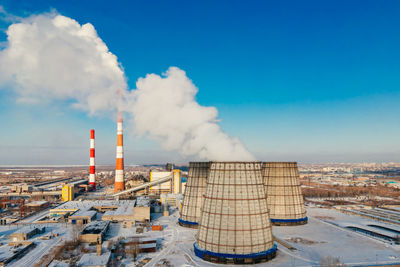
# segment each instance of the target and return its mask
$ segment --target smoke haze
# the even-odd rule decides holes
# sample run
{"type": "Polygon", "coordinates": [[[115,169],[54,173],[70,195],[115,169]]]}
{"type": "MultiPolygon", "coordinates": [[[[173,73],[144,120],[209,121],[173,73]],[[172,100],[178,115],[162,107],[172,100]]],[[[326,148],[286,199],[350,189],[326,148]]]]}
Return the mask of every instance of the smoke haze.
{"type": "Polygon", "coordinates": [[[237,138],[232,138],[222,131],[217,120],[218,113],[215,107],[203,107],[196,102],[196,95],[198,90],[183,70],[171,66],[162,77],[152,73],[136,82],[137,89],[128,91],[124,72],[115,55],[110,52],[104,42],[99,38],[93,25],[89,23],[82,25],[70,18],[54,13],[49,13],[22,19],[8,27],[7,31],[8,39],[4,49],[0,50],[0,87],[15,89],[19,103],[47,103],[57,100],[71,102],[73,107],[84,110],[91,114],[115,112],[118,102],[117,92],[121,88],[123,96],[123,109],[132,120],[137,133],[158,141],[165,150],[176,150],[186,156],[196,155],[200,158],[206,160],[253,160],[254,158],[237,138]]]}

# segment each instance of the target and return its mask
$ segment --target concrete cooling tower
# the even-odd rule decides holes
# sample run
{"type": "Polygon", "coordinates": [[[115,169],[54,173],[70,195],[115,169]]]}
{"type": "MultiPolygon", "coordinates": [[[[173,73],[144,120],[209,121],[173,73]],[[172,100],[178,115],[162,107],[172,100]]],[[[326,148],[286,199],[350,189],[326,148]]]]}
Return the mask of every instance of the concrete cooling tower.
{"type": "Polygon", "coordinates": [[[201,213],[201,209],[203,202],[203,196],[205,192],[206,186],[206,182],[208,174],[210,163],[208,162],[190,162],[188,176],[185,188],[182,209],[180,218],[178,220],[179,224],[186,227],[197,228],[200,218],[201,213]]]}
{"type": "Polygon", "coordinates": [[[275,257],[277,248],[273,241],[262,175],[261,162],[210,162],[210,167],[200,222],[195,244],[194,249],[196,255],[204,260],[219,263],[249,264],[261,262],[269,260],[275,257]]]}
{"type": "Polygon", "coordinates": [[[308,219],[306,216],[306,212],[303,197],[300,186],[298,168],[296,162],[263,162],[263,176],[265,185],[270,218],[273,225],[297,225],[306,224],[308,219]]]}

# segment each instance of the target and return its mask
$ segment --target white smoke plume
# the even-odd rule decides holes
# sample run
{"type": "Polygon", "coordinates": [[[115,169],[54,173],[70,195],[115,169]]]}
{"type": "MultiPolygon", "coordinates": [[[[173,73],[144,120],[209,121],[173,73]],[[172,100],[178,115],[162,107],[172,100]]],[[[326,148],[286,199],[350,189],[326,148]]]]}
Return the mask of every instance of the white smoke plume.
{"type": "Polygon", "coordinates": [[[132,119],[137,133],[158,140],[164,149],[177,151],[186,156],[196,155],[202,159],[217,160],[253,160],[254,158],[237,138],[232,138],[222,131],[218,124],[216,108],[198,105],[195,97],[198,90],[182,69],[172,67],[162,76],[151,74],[137,80],[137,90],[128,91],[124,72],[115,55],[110,52],[105,44],[98,36],[93,26],[89,23],[82,25],[72,19],[53,12],[29,17],[10,25],[7,31],[8,39],[4,48],[0,50],[0,87],[13,88],[17,94],[19,102],[40,103],[55,101],[63,101],[72,102],[74,107],[85,110],[91,114],[115,112],[118,104],[117,90],[122,90],[124,109],[132,119]]]}
{"type": "Polygon", "coordinates": [[[213,107],[204,107],[199,105],[195,99],[198,89],[186,75],[184,71],[174,67],[170,67],[164,75],[165,77],[153,74],[149,74],[144,78],[140,78],[136,83],[137,88],[134,92],[134,100],[130,110],[132,114],[136,129],[140,134],[146,134],[158,140],[163,147],[168,150],[174,150],[178,149],[183,155],[198,155],[201,159],[218,160],[254,160],[253,156],[249,153],[241,142],[236,138],[230,138],[227,134],[222,131],[217,122],[217,109],[213,107]]]}
{"type": "Polygon", "coordinates": [[[0,51],[0,84],[6,84],[14,88],[19,96],[18,101],[32,103],[53,100],[67,100],[72,101],[75,107],[94,113],[98,111],[108,111],[114,109],[116,105],[116,97],[118,89],[126,89],[126,81],[123,72],[118,63],[116,56],[109,52],[107,47],[97,34],[93,26],[89,23],[81,25],[76,21],[67,17],[53,13],[29,17],[9,26],[7,32],[8,38],[5,49],[0,51]]]}

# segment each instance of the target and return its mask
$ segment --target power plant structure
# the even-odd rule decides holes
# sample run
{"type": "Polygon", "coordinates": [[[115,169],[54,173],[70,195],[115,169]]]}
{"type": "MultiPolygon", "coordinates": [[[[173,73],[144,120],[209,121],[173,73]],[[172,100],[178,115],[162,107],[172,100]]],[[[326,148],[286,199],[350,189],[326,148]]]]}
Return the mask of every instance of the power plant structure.
{"type": "Polygon", "coordinates": [[[114,193],[116,193],[124,191],[125,186],[124,185],[124,162],[123,141],[123,124],[122,113],[120,112],[118,113],[117,130],[117,139],[116,160],[115,178],[114,189],[114,193]]]}
{"type": "Polygon", "coordinates": [[[186,227],[197,228],[200,220],[201,210],[203,202],[203,196],[205,192],[206,188],[206,183],[209,170],[210,164],[209,162],[190,162],[189,165],[188,175],[186,184],[184,194],[182,209],[180,216],[178,220],[180,225],[186,227]]]}
{"type": "Polygon", "coordinates": [[[299,177],[297,162],[263,162],[263,176],[265,187],[270,218],[273,225],[299,225],[306,224],[308,220],[306,213],[303,196],[301,191],[299,177]]]}
{"type": "Polygon", "coordinates": [[[204,197],[198,231],[194,245],[195,254],[203,260],[220,263],[249,264],[267,261],[275,257],[278,248],[273,242],[272,229],[269,216],[262,173],[262,162],[210,162],[210,165],[204,197]]]}
{"type": "Polygon", "coordinates": [[[95,130],[93,129],[91,129],[90,134],[90,162],[89,173],[89,185],[91,185],[94,191],[96,189],[95,176],[95,130]]]}

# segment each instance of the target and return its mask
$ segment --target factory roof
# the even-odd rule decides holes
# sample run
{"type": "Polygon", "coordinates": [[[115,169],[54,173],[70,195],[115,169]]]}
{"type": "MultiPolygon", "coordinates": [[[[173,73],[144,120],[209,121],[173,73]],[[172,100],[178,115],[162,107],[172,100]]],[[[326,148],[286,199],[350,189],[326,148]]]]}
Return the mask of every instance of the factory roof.
{"type": "Polygon", "coordinates": [[[10,246],[6,245],[4,245],[0,246],[0,262],[4,262],[8,260],[15,255],[18,254],[28,246],[31,244],[26,243],[28,244],[22,244],[19,246],[14,248],[10,246]]]}
{"type": "Polygon", "coordinates": [[[78,211],[69,217],[79,217],[77,216],[81,217],[85,216],[86,217],[91,217],[91,218],[96,215],[97,212],[93,210],[80,210],[78,211]]]}
{"type": "Polygon", "coordinates": [[[99,234],[101,233],[108,227],[109,223],[108,221],[94,221],[90,223],[82,230],[82,234],[99,234]]]}
{"type": "Polygon", "coordinates": [[[69,263],[58,261],[57,260],[53,260],[48,266],[49,267],[69,267],[69,263]]]}
{"type": "Polygon", "coordinates": [[[150,248],[156,248],[157,244],[155,243],[148,243],[144,244],[139,244],[139,247],[143,249],[150,248]]]}
{"type": "Polygon", "coordinates": [[[77,263],[77,266],[106,266],[110,260],[111,254],[111,252],[107,252],[101,255],[91,254],[84,254],[81,258],[77,263]]]}
{"type": "Polygon", "coordinates": [[[106,215],[129,215],[133,214],[133,208],[135,203],[134,202],[130,203],[125,202],[121,203],[115,211],[107,211],[103,214],[106,215]]]}
{"type": "Polygon", "coordinates": [[[136,206],[148,206],[150,205],[150,201],[148,196],[139,196],[141,197],[137,197],[136,202],[136,206]]]}
{"type": "Polygon", "coordinates": [[[48,201],[32,201],[34,202],[27,203],[26,206],[39,206],[49,203],[48,201]]]}
{"type": "Polygon", "coordinates": [[[84,210],[84,209],[88,210],[96,206],[113,206],[130,205],[134,206],[135,204],[135,200],[118,200],[120,201],[114,200],[94,200],[96,201],[89,200],[86,200],[82,201],[70,201],[66,202],[58,207],[56,208],[59,209],[77,209],[84,210]]]}
{"type": "Polygon", "coordinates": [[[43,229],[43,227],[34,227],[24,226],[24,227],[17,229],[18,230],[14,232],[14,234],[29,233],[33,231],[36,231],[36,229],[43,229]]]}

